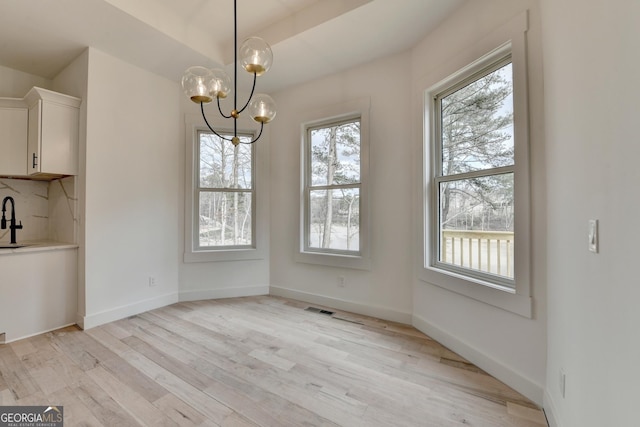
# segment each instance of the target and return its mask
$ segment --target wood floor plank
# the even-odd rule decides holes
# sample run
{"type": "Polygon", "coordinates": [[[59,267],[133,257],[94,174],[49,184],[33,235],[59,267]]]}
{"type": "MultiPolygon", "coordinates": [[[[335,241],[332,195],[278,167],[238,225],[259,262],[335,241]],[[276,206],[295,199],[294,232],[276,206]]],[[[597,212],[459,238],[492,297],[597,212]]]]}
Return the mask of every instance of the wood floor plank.
{"type": "Polygon", "coordinates": [[[0,391],[0,405],[3,406],[12,406],[16,404],[15,396],[14,395],[11,389],[5,389],[0,391]]]}
{"type": "Polygon", "coordinates": [[[4,382],[12,392],[15,399],[21,399],[41,390],[15,353],[10,345],[0,345],[0,374],[3,378],[4,382]]]}
{"type": "MultiPolygon", "coordinates": [[[[257,386],[252,380],[255,374],[253,370],[232,360],[228,357],[215,354],[202,345],[170,333],[166,329],[154,327],[152,323],[142,319],[136,319],[135,323],[142,327],[132,332],[137,336],[156,347],[161,349],[168,355],[184,361],[201,374],[216,381],[205,391],[247,419],[259,421],[262,426],[295,427],[306,424],[315,425],[335,425],[325,420],[320,418],[314,413],[299,407],[269,391],[257,386]],[[160,335],[150,334],[151,330],[160,335]]],[[[162,322],[161,317],[155,320],[162,322]]]]}
{"type": "Polygon", "coordinates": [[[70,328],[66,328],[52,333],[52,343],[62,350],[65,355],[71,359],[77,367],[84,371],[87,371],[96,367],[99,363],[98,359],[83,345],[85,341],[82,334],[76,334],[77,330],[70,328]]]}
{"type": "Polygon", "coordinates": [[[255,427],[260,426],[252,422],[243,417],[237,413],[234,412],[228,417],[222,423],[221,427],[255,427]]]}
{"type": "Polygon", "coordinates": [[[1,392],[8,389],[8,386],[2,374],[2,372],[0,372],[0,392],[1,392]]]}
{"type": "Polygon", "coordinates": [[[178,424],[169,418],[164,416],[162,412],[158,411],[156,407],[131,388],[121,382],[106,370],[101,367],[97,367],[87,372],[87,375],[127,412],[142,425],[146,425],[172,427],[178,426],[178,424]]]}
{"type": "Polygon", "coordinates": [[[64,426],[108,427],[100,421],[96,417],[76,396],[67,386],[47,396],[47,397],[50,402],[55,402],[56,405],[63,406],[64,412],[64,426]]]}
{"type": "Polygon", "coordinates": [[[443,427],[465,425],[489,427],[546,427],[544,415],[536,405],[461,357],[410,326],[318,306],[335,314],[325,315],[305,310],[310,304],[278,297],[259,296],[178,303],[84,331],[71,327],[0,346],[0,404],[56,404],[64,406],[66,426],[287,427],[312,426],[335,427],[443,427]]]}
{"type": "Polygon", "coordinates": [[[182,380],[199,390],[204,390],[213,382],[200,374],[188,365],[172,357],[166,353],[152,346],[135,336],[131,336],[122,340],[133,349],[155,363],[178,377],[182,380]]]}
{"type": "Polygon", "coordinates": [[[63,334],[54,334],[54,339],[60,346],[65,348],[75,362],[82,370],[87,371],[94,369],[99,365],[103,366],[121,381],[135,390],[143,396],[149,402],[154,401],[169,392],[156,382],[150,379],[137,369],[124,361],[122,357],[118,355],[109,348],[97,341],[87,333],[65,333],[63,334]]]}
{"type": "Polygon", "coordinates": [[[207,419],[206,416],[173,394],[167,394],[153,403],[156,408],[166,416],[182,427],[190,427],[203,426],[212,427],[217,425],[212,421],[207,419]]]}
{"type": "MultiPolygon", "coordinates": [[[[99,342],[110,350],[116,354],[121,357],[126,353],[131,351],[131,348],[121,341],[121,339],[115,336],[111,333],[113,329],[106,327],[112,324],[97,327],[84,332],[95,340],[99,342]]],[[[124,337],[131,336],[129,334],[124,337]]]]}
{"type": "Polygon", "coordinates": [[[546,419],[545,415],[541,411],[530,406],[523,406],[517,403],[507,402],[507,412],[511,415],[524,419],[532,421],[539,424],[543,424],[546,423],[546,419]]]}
{"type": "Polygon", "coordinates": [[[37,351],[36,347],[34,345],[31,341],[27,340],[20,340],[9,344],[18,358],[22,358],[25,355],[33,353],[37,351]]]}
{"type": "Polygon", "coordinates": [[[184,401],[189,402],[202,413],[218,425],[220,425],[225,418],[230,415],[232,411],[228,408],[202,391],[194,387],[182,379],[175,375],[143,356],[137,353],[132,353],[127,355],[126,359],[128,363],[137,368],[160,385],[184,401]]]}
{"type": "Polygon", "coordinates": [[[86,373],[78,379],[78,385],[71,390],[77,399],[90,410],[93,415],[105,426],[134,427],[141,426],[138,422],[115,401],[97,384],[86,373]]]}
{"type": "Polygon", "coordinates": [[[52,394],[61,389],[67,386],[66,385],[58,373],[50,366],[44,366],[29,370],[32,377],[38,384],[43,393],[47,394],[52,394]]]}

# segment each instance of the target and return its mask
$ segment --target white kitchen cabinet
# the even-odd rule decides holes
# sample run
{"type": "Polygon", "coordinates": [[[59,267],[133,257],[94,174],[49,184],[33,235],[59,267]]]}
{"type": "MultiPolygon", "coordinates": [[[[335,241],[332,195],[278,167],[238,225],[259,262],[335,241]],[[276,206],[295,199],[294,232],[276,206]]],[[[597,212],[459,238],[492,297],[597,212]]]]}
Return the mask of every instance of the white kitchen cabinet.
{"type": "Polygon", "coordinates": [[[27,169],[25,159],[27,155],[27,148],[28,110],[25,103],[22,99],[6,98],[0,98],[0,176],[22,176],[27,174],[27,169]]]}
{"type": "Polygon", "coordinates": [[[81,99],[40,88],[34,86],[24,98],[28,109],[27,157],[26,162],[27,174],[35,178],[46,179],[66,175],[77,175],[78,171],[79,110],[81,99]]]}
{"type": "Polygon", "coordinates": [[[0,254],[0,270],[2,274],[0,282],[0,339],[3,335],[6,342],[13,341],[49,331],[76,323],[78,282],[77,277],[77,267],[78,249],[43,250],[43,251],[0,254]]]}

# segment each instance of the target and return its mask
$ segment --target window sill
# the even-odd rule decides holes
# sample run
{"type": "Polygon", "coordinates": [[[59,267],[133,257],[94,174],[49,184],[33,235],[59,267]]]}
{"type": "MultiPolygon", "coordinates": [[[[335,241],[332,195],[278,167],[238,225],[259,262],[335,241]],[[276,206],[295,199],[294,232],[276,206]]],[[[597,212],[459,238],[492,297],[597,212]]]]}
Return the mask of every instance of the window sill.
{"type": "Polygon", "coordinates": [[[513,289],[502,286],[475,280],[444,270],[431,267],[429,268],[424,268],[419,275],[419,279],[427,284],[435,285],[442,288],[493,306],[519,315],[528,318],[532,318],[532,298],[528,295],[519,294],[513,289]]]}
{"type": "Polygon", "coordinates": [[[356,256],[332,254],[312,252],[298,252],[295,256],[295,261],[302,263],[344,268],[363,270],[371,270],[371,259],[360,256],[356,256]]]}
{"type": "Polygon", "coordinates": [[[263,250],[253,249],[226,249],[224,250],[206,250],[186,252],[184,254],[184,262],[187,263],[210,262],[244,261],[251,260],[262,260],[266,258],[263,250]]]}

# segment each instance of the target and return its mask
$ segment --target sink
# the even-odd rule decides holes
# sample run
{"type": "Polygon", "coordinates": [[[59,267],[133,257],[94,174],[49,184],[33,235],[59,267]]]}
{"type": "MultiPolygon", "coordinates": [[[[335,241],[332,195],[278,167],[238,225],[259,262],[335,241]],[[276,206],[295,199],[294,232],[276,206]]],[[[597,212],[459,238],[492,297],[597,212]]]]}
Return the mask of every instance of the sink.
{"type": "Polygon", "coordinates": [[[0,249],[14,249],[24,247],[28,245],[18,244],[12,244],[0,243],[0,249]]]}

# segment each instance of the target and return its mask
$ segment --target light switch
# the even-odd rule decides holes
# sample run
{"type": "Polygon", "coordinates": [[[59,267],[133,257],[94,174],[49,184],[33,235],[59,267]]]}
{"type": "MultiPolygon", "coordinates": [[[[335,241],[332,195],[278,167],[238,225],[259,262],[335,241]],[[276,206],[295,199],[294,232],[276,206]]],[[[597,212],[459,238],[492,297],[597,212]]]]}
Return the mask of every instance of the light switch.
{"type": "Polygon", "coordinates": [[[588,229],[589,251],[596,253],[598,253],[599,248],[598,247],[598,238],[599,240],[598,231],[598,220],[596,219],[589,220],[588,229]]]}

